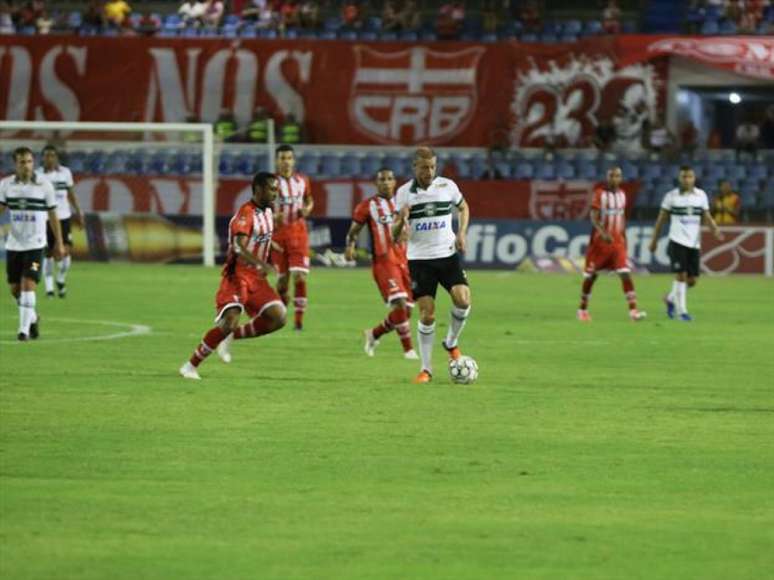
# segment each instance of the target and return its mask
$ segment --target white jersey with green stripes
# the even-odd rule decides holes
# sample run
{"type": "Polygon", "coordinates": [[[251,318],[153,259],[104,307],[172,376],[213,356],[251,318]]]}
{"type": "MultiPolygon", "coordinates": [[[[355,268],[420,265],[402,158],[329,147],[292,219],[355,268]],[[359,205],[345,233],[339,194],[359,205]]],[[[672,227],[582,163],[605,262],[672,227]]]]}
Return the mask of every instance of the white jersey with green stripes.
{"type": "Polygon", "coordinates": [[[53,185],[57,198],[57,217],[61,220],[71,218],[72,214],[68,196],[69,189],[74,186],[73,176],[69,168],[61,165],[50,171],[46,171],[42,166],[36,170],[36,174],[40,179],[48,181],[53,185]]]}
{"type": "Polygon", "coordinates": [[[464,200],[459,188],[452,180],[442,177],[436,177],[426,189],[422,189],[414,179],[399,187],[395,198],[396,208],[399,213],[407,205],[409,209],[408,221],[410,230],[407,256],[409,260],[423,260],[449,257],[455,253],[455,236],[452,226],[453,208],[459,206],[464,200]]]}
{"type": "Polygon", "coordinates": [[[6,206],[10,215],[10,229],[6,242],[6,250],[13,251],[23,251],[41,249],[45,247],[47,242],[46,228],[48,215],[48,211],[57,208],[55,191],[50,182],[41,180],[34,176],[30,182],[20,182],[15,174],[0,180],[0,204],[6,206]]]}

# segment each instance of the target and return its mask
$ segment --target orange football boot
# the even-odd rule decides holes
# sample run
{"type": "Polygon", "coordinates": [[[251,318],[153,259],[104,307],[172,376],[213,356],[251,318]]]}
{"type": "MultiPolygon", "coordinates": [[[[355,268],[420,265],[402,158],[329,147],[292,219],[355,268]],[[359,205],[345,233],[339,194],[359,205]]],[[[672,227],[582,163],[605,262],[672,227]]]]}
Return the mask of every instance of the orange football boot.
{"type": "Polygon", "coordinates": [[[426,370],[422,370],[415,378],[413,381],[414,384],[426,384],[432,381],[432,375],[426,370]]]}

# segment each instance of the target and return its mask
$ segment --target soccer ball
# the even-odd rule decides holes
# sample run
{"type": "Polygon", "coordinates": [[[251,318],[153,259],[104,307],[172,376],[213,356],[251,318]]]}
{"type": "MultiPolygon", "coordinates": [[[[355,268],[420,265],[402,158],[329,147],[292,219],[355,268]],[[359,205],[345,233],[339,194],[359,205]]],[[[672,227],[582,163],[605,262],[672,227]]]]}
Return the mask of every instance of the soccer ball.
{"type": "Polygon", "coordinates": [[[456,384],[471,384],[477,380],[479,372],[478,366],[476,362],[472,357],[464,355],[457,359],[453,359],[449,361],[449,373],[452,382],[456,384]]]}

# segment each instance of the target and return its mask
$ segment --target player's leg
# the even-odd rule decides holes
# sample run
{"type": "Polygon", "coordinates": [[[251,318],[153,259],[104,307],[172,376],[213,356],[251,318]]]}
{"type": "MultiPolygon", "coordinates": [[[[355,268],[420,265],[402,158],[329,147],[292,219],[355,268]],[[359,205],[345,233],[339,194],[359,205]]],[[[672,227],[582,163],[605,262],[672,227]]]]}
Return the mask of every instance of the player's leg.
{"type": "Polygon", "coordinates": [[[640,321],[646,318],[646,313],[637,309],[637,297],[633,281],[630,272],[626,271],[619,271],[618,273],[622,284],[622,288],[626,298],[629,310],[629,316],[632,321],[640,321]]]}
{"type": "Polygon", "coordinates": [[[470,313],[471,303],[471,294],[466,275],[462,267],[460,255],[456,254],[444,260],[442,269],[440,282],[449,293],[452,300],[452,307],[450,313],[450,321],[446,337],[442,344],[452,359],[460,358],[461,354],[458,344],[458,340],[470,313]]]}
{"type": "Polygon", "coordinates": [[[581,296],[579,306],[576,315],[578,320],[585,322],[590,322],[591,318],[588,312],[588,308],[593,286],[597,278],[596,272],[587,270],[583,275],[581,296]]]}
{"type": "Polygon", "coordinates": [[[372,356],[380,338],[395,329],[401,342],[406,358],[413,359],[418,358],[412,347],[407,301],[410,291],[405,285],[401,270],[392,263],[386,262],[373,264],[372,272],[373,278],[385,303],[390,307],[390,311],[385,319],[375,326],[364,331],[365,339],[364,350],[368,356],[372,356]]]}
{"type": "Polygon", "coordinates": [[[288,255],[287,246],[278,241],[276,242],[280,249],[273,249],[271,255],[271,261],[278,274],[276,290],[284,304],[287,306],[289,302],[289,297],[288,293],[289,289],[290,274],[288,268],[288,255]]]}
{"type": "Polygon", "coordinates": [[[409,310],[406,300],[402,298],[391,302],[392,308],[389,317],[395,329],[401,344],[404,353],[404,357],[411,360],[416,360],[419,358],[418,354],[414,351],[412,343],[409,316],[409,310]]]}
{"type": "Polygon", "coordinates": [[[667,251],[670,263],[670,269],[675,275],[670,292],[664,298],[664,302],[666,306],[666,311],[669,318],[674,318],[678,307],[680,287],[680,274],[685,268],[682,254],[680,250],[682,247],[670,240],[668,244],[667,251]]]}
{"type": "Polygon", "coordinates": [[[21,260],[20,284],[18,301],[20,320],[18,336],[19,340],[34,339],[39,336],[39,319],[36,309],[36,288],[39,281],[44,250],[23,251],[19,253],[21,260]]]}
{"type": "Polygon", "coordinates": [[[58,296],[63,299],[66,295],[66,278],[71,266],[71,254],[72,242],[70,226],[70,218],[61,220],[61,229],[65,252],[63,258],[57,262],[56,284],[58,296]]]}
{"type": "Polygon", "coordinates": [[[216,319],[216,325],[207,331],[188,361],[180,368],[180,373],[184,378],[195,379],[200,379],[197,369],[200,364],[215,351],[222,342],[230,334],[238,327],[239,320],[242,310],[242,306],[237,303],[233,303],[223,308],[216,319]]]}
{"type": "Polygon", "coordinates": [[[300,269],[291,268],[292,277],[294,289],[294,329],[298,331],[303,330],[303,318],[308,304],[307,295],[307,272],[300,269]]]}
{"type": "Polygon", "coordinates": [[[247,312],[251,318],[249,322],[235,329],[233,335],[234,340],[248,339],[272,333],[284,327],[286,320],[286,308],[280,297],[273,289],[265,278],[259,278],[250,282],[247,288],[247,299],[245,304],[247,312]]]}
{"type": "Polygon", "coordinates": [[[47,245],[43,265],[43,275],[46,294],[47,298],[52,298],[55,296],[54,291],[54,261],[53,252],[55,245],[55,238],[50,224],[47,224],[47,245]]]}
{"type": "Polygon", "coordinates": [[[409,266],[412,283],[412,289],[416,307],[419,311],[419,319],[417,325],[417,334],[421,363],[420,374],[414,379],[414,383],[426,383],[432,380],[432,355],[435,333],[435,308],[434,299],[436,294],[438,282],[438,272],[434,260],[414,260],[409,262],[409,266]]]}

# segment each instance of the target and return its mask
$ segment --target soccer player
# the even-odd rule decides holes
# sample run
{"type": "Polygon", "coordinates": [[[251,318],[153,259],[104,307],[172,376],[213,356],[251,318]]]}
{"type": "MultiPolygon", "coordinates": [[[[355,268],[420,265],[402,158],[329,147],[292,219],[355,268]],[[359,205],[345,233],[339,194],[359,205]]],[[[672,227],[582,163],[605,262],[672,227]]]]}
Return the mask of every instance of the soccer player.
{"type": "Polygon", "coordinates": [[[354,259],[358,234],[367,224],[371,237],[372,259],[372,275],[385,302],[391,309],[387,317],[372,329],[365,330],[365,353],[372,357],[381,337],[395,328],[401,343],[405,358],[415,360],[419,358],[412,346],[409,318],[410,316],[411,286],[405,249],[405,245],[398,239],[393,238],[391,227],[396,211],[393,199],[396,183],[393,171],[383,168],[378,171],[376,177],[377,195],[359,202],[354,211],[353,218],[347,237],[346,259],[350,260],[354,259]]]}
{"type": "Polygon", "coordinates": [[[414,178],[399,188],[396,197],[396,206],[398,213],[393,225],[393,237],[398,239],[405,225],[409,223],[408,256],[413,294],[420,311],[420,319],[418,323],[418,338],[421,361],[421,371],[413,381],[418,384],[429,383],[432,379],[432,352],[435,334],[435,298],[438,283],[449,293],[453,304],[449,328],[443,346],[453,360],[461,356],[458,340],[470,312],[471,296],[465,272],[462,268],[460,253],[464,253],[466,246],[466,234],[470,216],[468,206],[456,184],[452,180],[436,175],[437,161],[435,153],[428,147],[420,147],[415,151],[414,164],[414,178]],[[452,228],[452,211],[454,206],[459,210],[459,227],[456,236],[452,228]]]}
{"type": "Polygon", "coordinates": [[[665,195],[654,227],[653,236],[649,246],[651,253],[655,252],[660,232],[668,217],[670,221],[668,253],[672,272],[676,274],[671,291],[664,299],[668,317],[674,319],[676,315],[680,321],[690,322],[694,319],[687,311],[687,289],[695,285],[700,272],[700,249],[701,235],[700,230],[702,223],[709,224],[716,238],[721,241],[723,237],[710,213],[708,198],[705,192],[695,186],[695,174],[691,166],[682,166],[679,172],[679,187],[669,191],[665,195]]]}
{"type": "Polygon", "coordinates": [[[294,329],[300,331],[303,327],[303,319],[307,304],[307,287],[306,282],[310,266],[308,233],[305,218],[309,216],[314,206],[309,178],[295,171],[295,154],[292,146],[285,144],[276,148],[276,163],[279,182],[279,192],[275,206],[275,232],[271,263],[276,267],[278,275],[277,289],[286,307],[289,302],[289,284],[291,276],[294,288],[294,329]]]}
{"type": "Polygon", "coordinates": [[[62,234],[56,211],[56,195],[53,187],[49,182],[38,179],[34,172],[34,154],[28,147],[21,147],[14,150],[15,174],[0,180],[0,213],[8,210],[10,214],[10,231],[6,241],[6,271],[11,293],[17,301],[19,312],[18,340],[38,339],[40,319],[36,311],[36,287],[39,279],[44,250],[46,246],[46,220],[50,223],[54,238],[54,256],[61,257],[64,253],[62,234]]]}
{"type": "Polygon", "coordinates": [[[577,314],[578,321],[591,322],[591,317],[588,311],[588,305],[592,289],[599,270],[614,270],[620,277],[629,309],[629,316],[632,321],[640,321],[646,317],[646,313],[637,309],[636,295],[627,260],[627,246],[625,234],[625,218],[626,196],[621,188],[622,174],[620,167],[612,167],[606,172],[607,184],[595,189],[590,216],[593,227],[589,246],[587,250],[583,278],[581,300],[577,314]]]}
{"type": "Polygon", "coordinates": [[[279,296],[265,278],[274,269],[268,264],[274,227],[272,206],[278,193],[278,180],[274,174],[262,172],[255,175],[252,182],[253,197],[238,210],[229,222],[229,248],[220,286],[216,296],[216,325],[207,332],[189,360],[178,371],[186,379],[201,379],[196,367],[215,350],[224,362],[231,362],[229,345],[232,340],[246,339],[264,335],[277,331],[285,325],[286,309],[279,296]],[[239,320],[243,310],[251,317],[250,321],[240,327],[239,320]]]}
{"type": "Polygon", "coordinates": [[[65,249],[64,257],[55,261],[53,254],[55,240],[50,223],[47,228],[47,250],[43,265],[43,274],[47,298],[54,297],[54,264],[57,264],[56,284],[58,297],[63,298],[67,295],[66,277],[71,265],[72,236],[71,231],[71,219],[82,228],[84,221],[82,212],[74,192],[74,182],[70,168],[60,165],[58,152],[55,146],[47,145],[43,150],[43,165],[35,171],[39,179],[49,181],[55,189],[57,200],[57,207],[56,212],[60,222],[65,249]]]}

